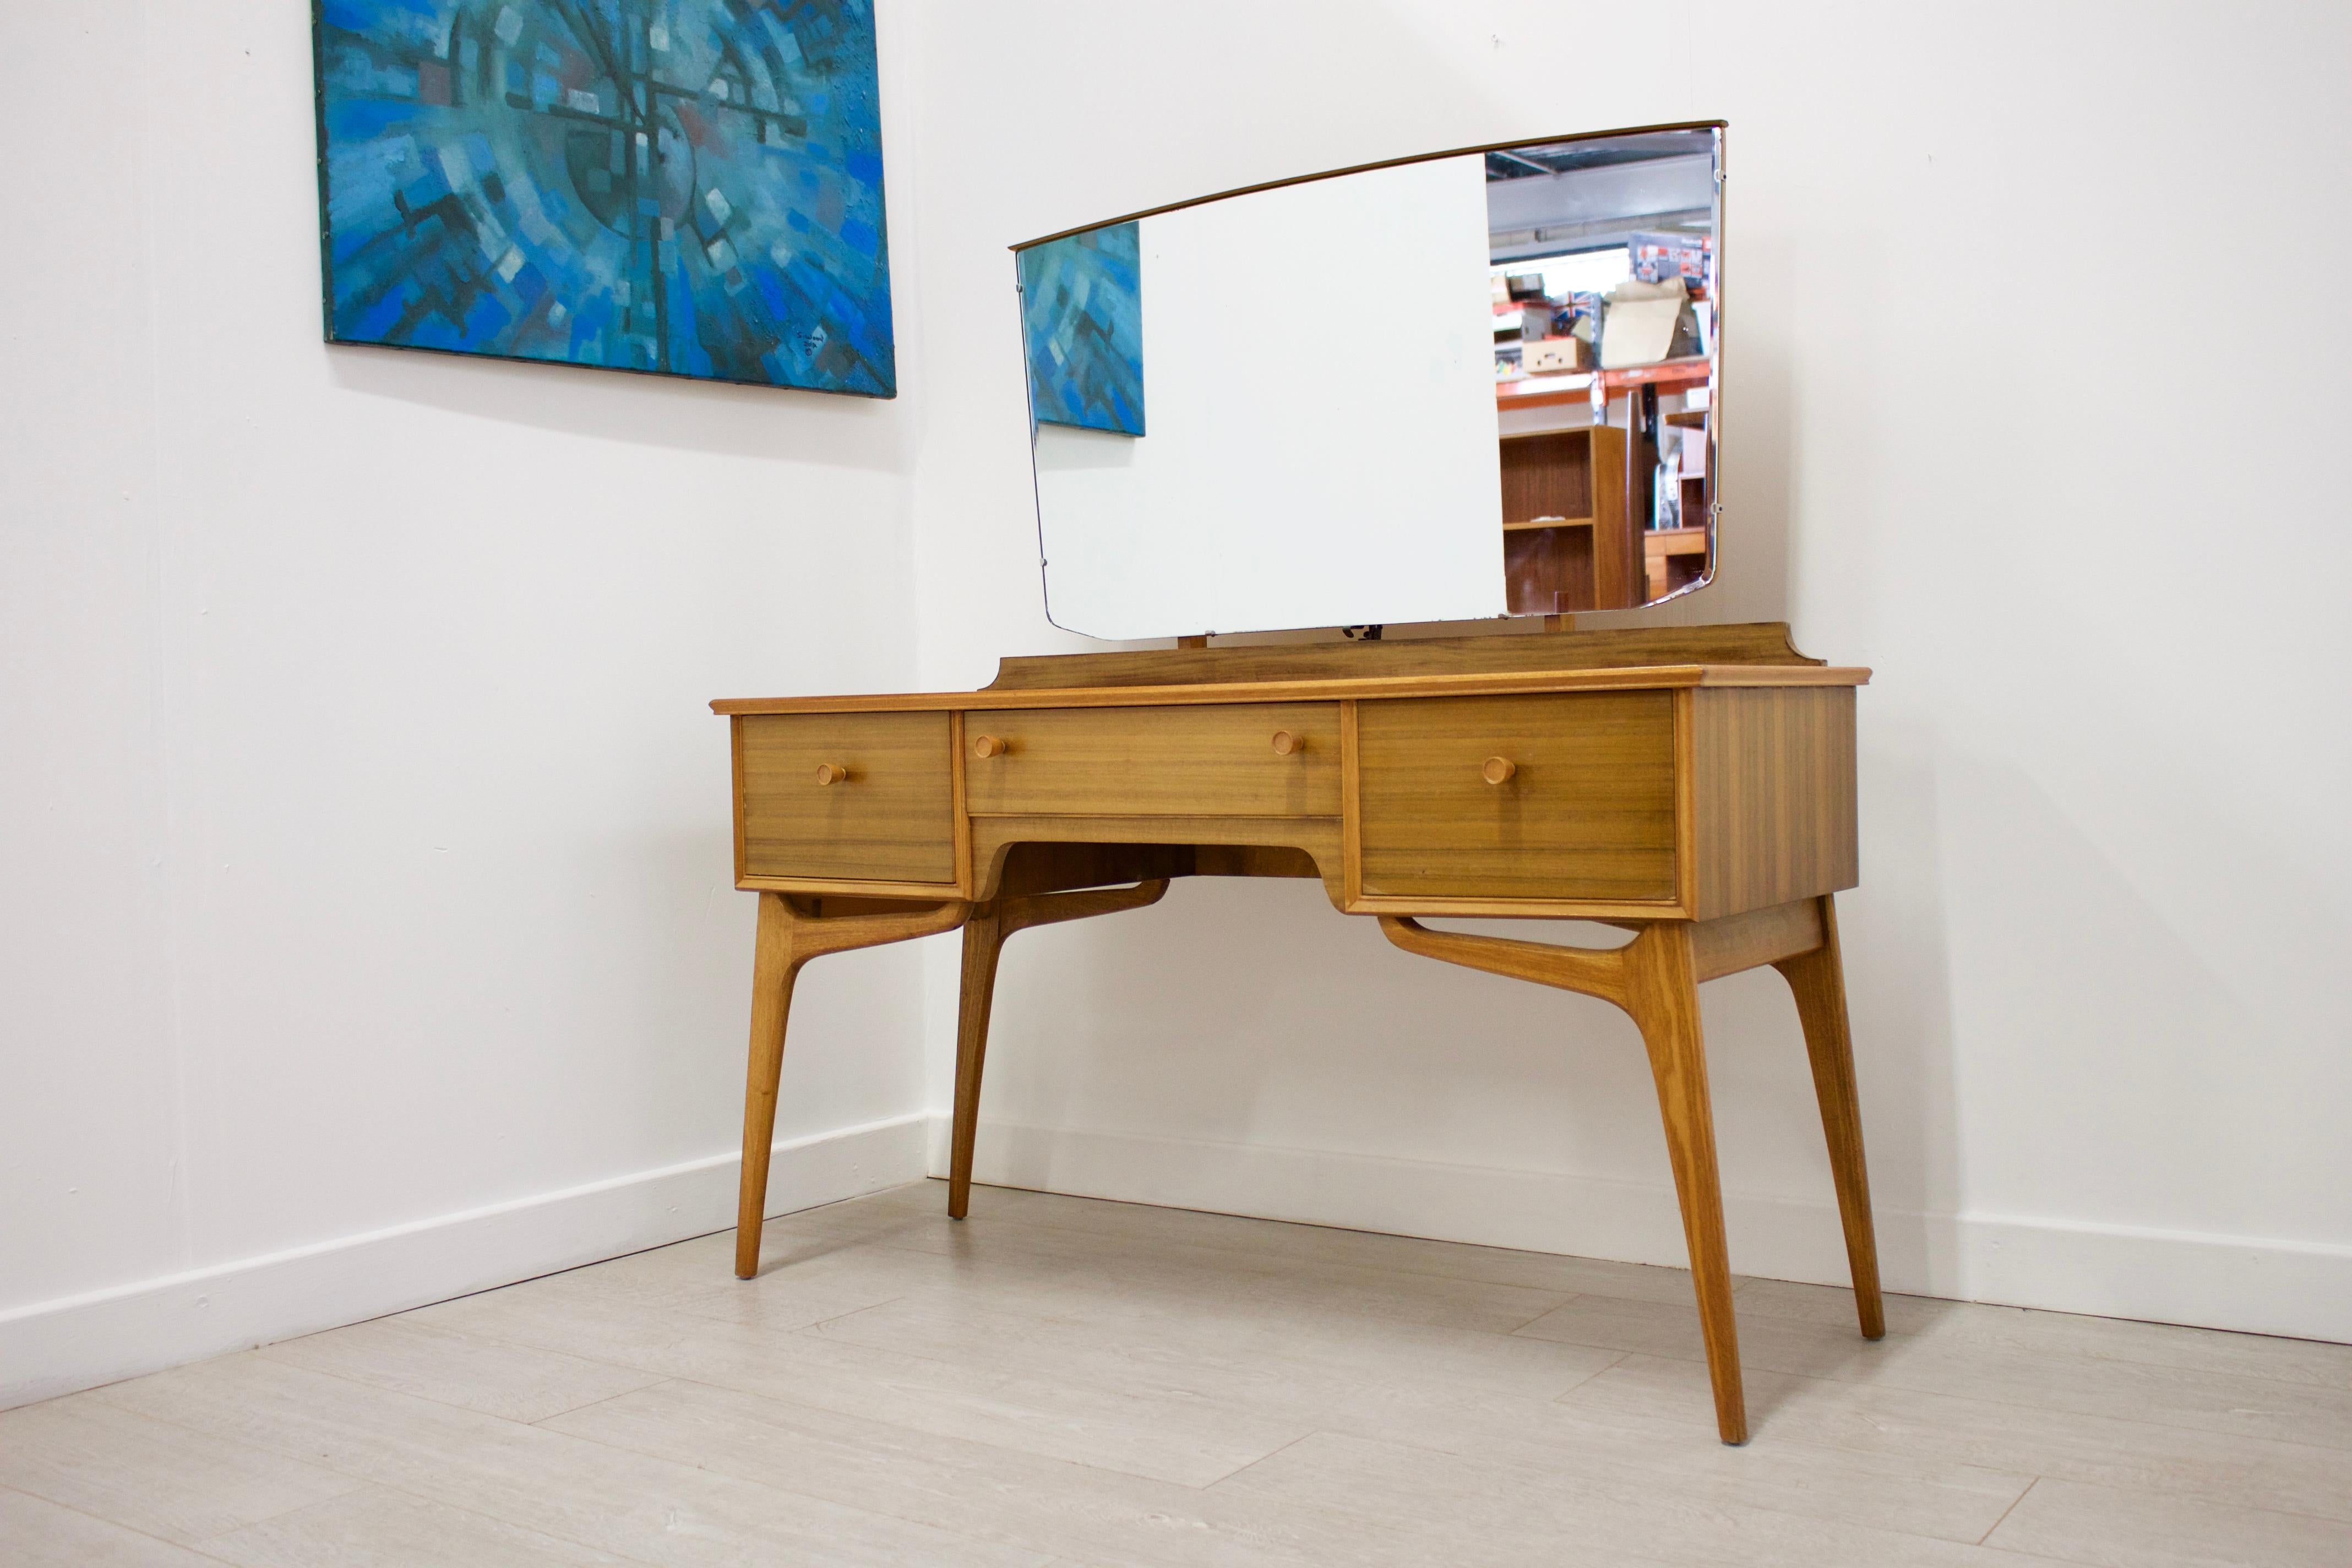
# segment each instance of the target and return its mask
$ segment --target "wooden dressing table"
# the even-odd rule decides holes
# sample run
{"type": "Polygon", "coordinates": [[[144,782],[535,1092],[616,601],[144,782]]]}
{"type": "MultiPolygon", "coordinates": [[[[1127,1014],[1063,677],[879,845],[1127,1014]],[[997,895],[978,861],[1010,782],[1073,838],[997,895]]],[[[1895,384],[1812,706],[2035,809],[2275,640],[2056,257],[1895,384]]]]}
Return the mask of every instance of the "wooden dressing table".
{"type": "Polygon", "coordinates": [[[760,892],[736,1272],[756,1273],[782,1052],[794,975],[813,957],[961,928],[964,946],[949,1213],[966,1213],[992,984],[1001,944],[1019,929],[1149,905],[1180,876],[1318,877],[1339,911],[1377,917],[1391,942],[1412,953],[1602,997],[1632,1016],[1646,1045],[1659,1096],[1724,1442],[1747,1435],[1696,984],[1771,963],[1793,990],[1817,1087],[1864,1335],[1885,1331],[1832,894],[1857,882],[1853,692],[1869,676],[1798,655],[1778,625],[1008,658],[980,692],[714,701],[731,724],[737,886],[760,892]],[[1421,917],[1586,918],[1635,931],[1627,946],[1600,951],[1430,930],[1421,917]]]}

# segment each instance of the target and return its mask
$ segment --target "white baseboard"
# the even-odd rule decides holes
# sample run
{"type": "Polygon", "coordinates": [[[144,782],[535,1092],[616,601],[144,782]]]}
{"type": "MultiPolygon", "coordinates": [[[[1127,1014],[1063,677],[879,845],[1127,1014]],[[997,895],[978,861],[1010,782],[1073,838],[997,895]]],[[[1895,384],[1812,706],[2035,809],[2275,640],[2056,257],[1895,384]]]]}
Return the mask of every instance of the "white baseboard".
{"type": "MultiPolygon", "coordinates": [[[[1679,1267],[1686,1261],[1672,1186],[1263,1145],[1241,1145],[983,1121],[977,1141],[974,1179],[992,1184],[1531,1250],[1679,1267]]],[[[1879,1208],[1875,1215],[1884,1283],[1891,1291],[2352,1343],[2352,1247],[1999,1215],[1927,1214],[1879,1208]]],[[[1727,1223],[1735,1270],[1761,1277],[1829,1284],[1847,1283],[1841,1232],[1831,1194],[1811,1202],[1726,1194],[1727,1223]]],[[[948,1121],[933,1116],[929,1139],[930,1173],[946,1173],[948,1121]]]]}
{"type": "MultiPolygon", "coordinates": [[[[555,1192],[0,1312],[0,1410],[216,1354],[313,1332],[730,1227],[734,1222],[740,1155],[730,1152],[555,1192]]],[[[775,1144],[767,1205],[772,1215],[792,1212],[919,1179],[924,1174],[928,1118],[920,1113],[775,1144]]]]}

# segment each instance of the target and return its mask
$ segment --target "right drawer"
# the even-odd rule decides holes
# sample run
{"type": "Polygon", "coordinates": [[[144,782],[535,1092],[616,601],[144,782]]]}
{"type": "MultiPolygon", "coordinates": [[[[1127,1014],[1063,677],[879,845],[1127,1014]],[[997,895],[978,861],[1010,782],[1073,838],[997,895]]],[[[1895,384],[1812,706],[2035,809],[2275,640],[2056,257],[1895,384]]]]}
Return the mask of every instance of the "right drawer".
{"type": "Polygon", "coordinates": [[[1673,695],[1665,690],[1363,701],[1358,709],[1360,889],[1365,895],[1670,902],[1676,897],[1673,695]],[[1509,764],[1500,783],[1488,781],[1488,763],[1497,758],[1509,764]]]}

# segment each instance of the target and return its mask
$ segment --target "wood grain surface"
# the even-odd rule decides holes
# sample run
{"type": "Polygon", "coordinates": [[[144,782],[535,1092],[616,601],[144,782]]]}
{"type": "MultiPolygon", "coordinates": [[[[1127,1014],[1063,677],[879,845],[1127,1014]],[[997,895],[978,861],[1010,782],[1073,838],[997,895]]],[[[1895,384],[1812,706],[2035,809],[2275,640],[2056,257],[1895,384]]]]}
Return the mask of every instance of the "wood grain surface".
{"type": "Polygon", "coordinates": [[[1088,710],[1021,710],[967,719],[967,730],[1003,742],[999,754],[966,761],[969,809],[975,814],[1336,816],[1340,811],[1339,706],[1327,703],[1088,710]],[[1278,734],[1290,742],[1287,752],[1276,750],[1278,734]]]}
{"type": "Polygon", "coordinates": [[[1692,843],[1699,918],[1712,918],[1849,889],[1859,880],[1853,690],[1833,688],[1801,690],[1700,690],[1690,694],[1695,704],[1691,759],[1695,816],[1692,843]]]}
{"type": "Polygon", "coordinates": [[[950,716],[943,712],[879,713],[746,717],[739,721],[742,874],[746,878],[950,884],[957,876],[950,716]],[[816,783],[820,766],[846,768],[848,777],[827,785],[816,783]]]}
{"type": "Polygon", "coordinates": [[[1821,665],[1792,648],[1786,623],[1769,622],[1708,626],[1663,626],[1521,635],[1244,646],[1199,649],[1136,649],[1088,654],[1009,657],[1001,660],[992,691],[1123,685],[1177,685],[1428,675],[1692,664],[1821,665]]]}
{"type": "Polygon", "coordinates": [[[1361,704],[1358,719],[1361,813],[1360,886],[1363,895],[1668,900],[1675,895],[1672,698],[1664,692],[1602,692],[1563,697],[1445,699],[1361,704]],[[1487,783],[1488,762],[1498,755],[1514,764],[1505,783],[1487,783]]]}

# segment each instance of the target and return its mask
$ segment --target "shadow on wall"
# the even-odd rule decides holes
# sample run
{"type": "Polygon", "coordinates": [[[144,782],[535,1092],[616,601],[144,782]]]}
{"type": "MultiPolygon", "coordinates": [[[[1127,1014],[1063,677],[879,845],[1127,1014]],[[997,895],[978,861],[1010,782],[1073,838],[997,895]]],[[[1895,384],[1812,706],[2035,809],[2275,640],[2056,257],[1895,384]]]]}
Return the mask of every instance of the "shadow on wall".
{"type": "Polygon", "coordinates": [[[326,344],[330,379],[341,390],[601,441],[836,468],[904,472],[913,462],[909,422],[896,400],[691,381],[555,364],[538,364],[420,351],[326,344]]]}
{"type": "MultiPolygon", "coordinates": [[[[1030,1129],[1027,1177],[1063,1190],[1090,1190],[1053,1152],[1074,1151],[1100,1181],[1107,1169],[1084,1146],[1097,1136],[1130,1142],[1108,1195],[1439,1234],[1649,1261],[1679,1262],[1684,1255],[1652,1079],[1632,1021],[1596,1000],[1430,963],[1391,948],[1372,921],[1339,915],[1315,882],[1181,881],[1159,907],[1027,935],[1009,947],[999,984],[985,1110],[992,1127],[1030,1129]],[[1368,1162],[1396,1168],[1383,1195],[1343,1193],[1368,1162]],[[1474,1215],[1445,1205],[1484,1192],[1517,1212],[1474,1215]]],[[[1954,1022],[1933,735],[1916,730],[1866,731],[1863,798],[1901,816],[1865,824],[1866,885],[1839,900],[1885,1276],[1893,1289],[1958,1290],[1968,1277],[1954,1215],[1961,1205],[1954,1022]]],[[[1776,1277],[1842,1283],[1846,1274],[1822,1128],[1793,1002],[1778,975],[1761,971],[1711,984],[1702,994],[1737,1268],[1776,1277]]],[[[1573,921],[1463,921],[1445,924],[1533,940],[1613,947],[1624,933],[1573,921]]]]}
{"type": "MultiPolygon", "coordinates": [[[[1892,1287],[1955,1288],[1962,1278],[1950,1218],[1963,1205],[1950,948],[1945,922],[1948,903],[1939,850],[1943,841],[1932,732],[1914,724],[1864,724],[1858,767],[1863,814],[1863,885],[1839,897],[1840,928],[1884,1274],[1892,1287]]],[[[1726,1019],[1729,1028],[1754,1026],[1750,1020],[1726,1019]]]]}
{"type": "MultiPolygon", "coordinates": [[[[1086,1148],[1097,1136],[1129,1142],[1108,1196],[1255,1212],[1644,1261],[1679,1262],[1684,1253],[1653,1083],[1637,1032],[1622,1013],[1593,999],[1430,963],[1391,947],[1372,921],[1337,914],[1314,883],[1200,880],[1179,884],[1161,906],[1110,920],[1034,933],[1008,948],[994,1018],[983,1138],[1021,1136],[1034,1154],[1023,1173],[1062,1190],[1089,1190],[1051,1152],[1071,1150],[1098,1178],[1112,1172],[1086,1148]],[[1384,1194],[1348,1189],[1369,1173],[1384,1194]]],[[[1792,1001],[1769,972],[1712,984],[1705,994],[1722,1145],[1733,1201],[1793,1206],[1794,1223],[1731,1237],[1748,1270],[1835,1281],[1845,1270],[1820,1122],[1792,1001]]],[[[1940,942],[1925,921],[1905,925],[1911,970],[1893,1003],[1857,1008],[1862,1079],[1881,1193],[1906,1212],[1882,1221],[1895,1283],[1923,1284],[1922,1237],[1916,1194],[1950,1191],[1950,1066],[1940,942]]],[[[1572,922],[1447,922],[1534,940],[1609,947],[1624,933],[1572,922]]],[[[1904,903],[1935,908],[1933,863],[1894,883],[1904,903]]]]}

